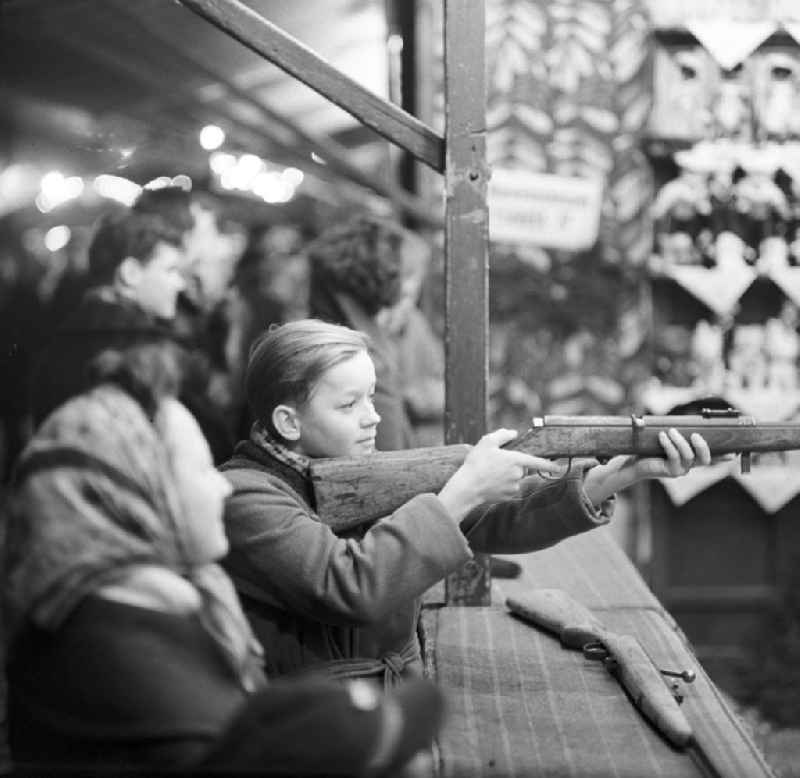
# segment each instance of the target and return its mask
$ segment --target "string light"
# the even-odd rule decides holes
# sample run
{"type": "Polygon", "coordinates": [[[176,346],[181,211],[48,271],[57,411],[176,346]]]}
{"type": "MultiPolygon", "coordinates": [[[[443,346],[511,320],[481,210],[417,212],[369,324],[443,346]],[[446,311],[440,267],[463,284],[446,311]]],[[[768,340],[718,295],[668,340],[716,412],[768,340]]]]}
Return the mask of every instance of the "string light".
{"type": "Polygon", "coordinates": [[[199,134],[199,139],[201,147],[208,151],[212,151],[221,147],[225,140],[226,136],[224,131],[219,126],[213,125],[206,125],[201,130],[199,134]]]}
{"type": "Polygon", "coordinates": [[[84,188],[84,183],[82,178],[75,176],[66,177],[58,170],[46,173],[42,178],[40,184],[40,190],[35,201],[37,207],[41,212],[46,213],[63,204],[80,196],[84,188]]]}
{"type": "Polygon", "coordinates": [[[131,206],[142,190],[138,184],[125,178],[106,174],[102,174],[95,178],[93,184],[95,191],[102,196],[115,200],[127,206],[131,206]]]}
{"type": "Polygon", "coordinates": [[[51,252],[55,252],[65,247],[69,242],[71,238],[71,230],[66,225],[59,225],[51,228],[46,232],[44,239],[44,246],[51,252]]]}

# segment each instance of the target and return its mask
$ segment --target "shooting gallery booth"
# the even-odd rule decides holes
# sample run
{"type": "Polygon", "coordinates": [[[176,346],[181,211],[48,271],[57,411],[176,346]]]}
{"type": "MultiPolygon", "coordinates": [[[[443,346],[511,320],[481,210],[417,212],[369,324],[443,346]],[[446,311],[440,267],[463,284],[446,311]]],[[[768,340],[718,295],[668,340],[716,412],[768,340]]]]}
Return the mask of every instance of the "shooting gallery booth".
{"type": "MultiPolygon", "coordinates": [[[[370,85],[364,65],[345,74],[295,39],[327,43],[313,20],[320,3],[295,3],[295,16],[271,0],[193,0],[104,5],[102,35],[93,29],[86,59],[124,79],[141,126],[162,129],[176,144],[137,175],[141,184],[158,170],[175,176],[170,156],[189,164],[184,138],[199,117],[225,127],[238,155],[261,155],[305,174],[299,189],[318,196],[284,203],[293,222],[313,211],[332,221],[355,206],[391,213],[444,249],[426,290],[427,313],[441,331],[446,347],[446,441],[473,442],[489,427],[527,428],[533,415],[658,413],[711,394],[763,420],[792,420],[797,328],[791,307],[798,292],[789,231],[794,190],[770,165],[793,157],[798,12],[790,1],[697,2],[554,0],[344,1],[334,4],[342,14],[368,10],[384,19],[385,87],[370,85]],[[286,116],[280,111],[294,88],[311,91],[357,121],[328,130],[317,114],[286,116]],[[725,198],[750,175],[750,211],[741,216],[725,198]],[[221,56],[198,59],[188,41],[198,41],[221,56]],[[736,62],[720,41],[738,41],[736,62]],[[290,82],[259,89],[280,73],[290,82]],[[122,33],[116,53],[107,51],[115,34],[122,33]],[[163,30],[180,30],[178,47],[163,30]]],[[[763,611],[790,584],[794,469],[774,456],[744,477],[728,463],[688,479],[686,488],[660,483],[620,498],[614,524],[517,559],[522,571],[518,578],[492,578],[490,560],[482,556],[427,594],[420,624],[427,670],[448,694],[448,717],[438,742],[436,774],[443,776],[769,776],[770,767],[731,703],[750,638],[764,628],[763,611]],[[589,610],[611,634],[635,637],[656,669],[686,675],[662,682],[687,722],[692,737],[676,744],[633,701],[618,673],[510,612],[505,601],[553,588],[565,592],[589,610]]],[[[33,75],[16,66],[14,121],[24,127],[42,104],[20,99],[33,75]]],[[[44,0],[12,0],[1,12],[25,27],[26,4],[44,20],[52,9],[44,0]]],[[[60,0],[59,28],[77,24],[83,3],[60,0]]],[[[195,161],[198,180],[214,172],[206,152],[195,161]]],[[[95,118],[110,106],[82,105],[95,118]]],[[[256,207],[239,193],[236,207],[256,207]]]]}

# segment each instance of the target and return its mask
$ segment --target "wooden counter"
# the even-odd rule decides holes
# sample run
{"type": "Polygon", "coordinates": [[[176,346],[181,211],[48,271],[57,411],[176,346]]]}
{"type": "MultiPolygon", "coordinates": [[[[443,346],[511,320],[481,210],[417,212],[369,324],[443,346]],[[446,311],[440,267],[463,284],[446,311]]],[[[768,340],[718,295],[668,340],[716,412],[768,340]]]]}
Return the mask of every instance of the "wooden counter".
{"type": "Polygon", "coordinates": [[[440,775],[447,777],[496,776],[675,778],[722,775],[726,778],[756,778],[773,775],[743,726],[698,663],[685,638],[605,528],[570,539],[541,553],[510,557],[523,565],[523,575],[515,580],[494,580],[492,607],[445,607],[439,591],[431,591],[423,611],[422,626],[427,669],[448,694],[449,714],[439,744],[440,775]],[[611,630],[635,635],[661,669],[694,670],[698,677],[692,685],[682,684],[685,697],[682,707],[716,772],[692,749],[680,752],[668,744],[641,716],[620,686],[601,664],[584,658],[581,652],[564,649],[556,638],[512,616],[504,606],[505,596],[531,588],[561,588],[590,608],[611,630]]]}

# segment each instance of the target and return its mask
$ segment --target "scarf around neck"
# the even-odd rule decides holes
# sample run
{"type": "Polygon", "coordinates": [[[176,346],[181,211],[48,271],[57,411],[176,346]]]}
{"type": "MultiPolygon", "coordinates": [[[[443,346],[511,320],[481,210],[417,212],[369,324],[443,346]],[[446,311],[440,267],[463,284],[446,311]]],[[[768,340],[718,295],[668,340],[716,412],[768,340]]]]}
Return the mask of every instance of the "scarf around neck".
{"type": "Polygon", "coordinates": [[[305,456],[292,451],[277,439],[266,427],[262,422],[257,421],[251,426],[250,438],[252,442],[271,456],[305,478],[309,478],[311,459],[305,456]]]}

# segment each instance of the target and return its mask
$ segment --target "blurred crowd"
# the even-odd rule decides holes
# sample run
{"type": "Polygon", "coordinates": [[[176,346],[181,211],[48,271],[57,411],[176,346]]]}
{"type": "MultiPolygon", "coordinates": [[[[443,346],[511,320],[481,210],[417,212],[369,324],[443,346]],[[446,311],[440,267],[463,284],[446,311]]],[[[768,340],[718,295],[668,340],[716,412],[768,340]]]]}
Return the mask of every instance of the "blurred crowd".
{"type": "Polygon", "coordinates": [[[134,341],[167,340],[180,352],[182,371],[180,399],[198,419],[217,464],[229,457],[235,441],[246,436],[251,421],[243,395],[242,378],[251,342],[269,326],[311,315],[364,330],[370,335],[390,396],[384,401],[381,448],[440,443],[444,401],[442,344],[417,304],[432,255],[429,246],[417,235],[391,221],[363,213],[316,236],[293,224],[243,226],[221,217],[212,198],[175,185],[144,191],[131,208],[104,214],[83,240],[77,239],[67,262],[20,264],[22,248],[7,238],[0,261],[0,316],[2,384],[0,438],[0,470],[4,484],[10,478],[15,458],[39,422],[65,399],[79,392],[89,379],[85,368],[101,351],[134,341]]]}
{"type": "Polygon", "coordinates": [[[231,774],[256,767],[271,774],[393,774],[428,748],[442,718],[442,697],[431,683],[409,682],[392,694],[358,679],[341,685],[320,678],[264,684],[262,652],[229,579],[218,565],[228,546],[221,525],[222,505],[232,489],[215,467],[232,456],[236,441],[249,438],[254,420],[243,387],[251,346],[270,327],[313,315],[366,333],[379,374],[375,402],[383,421],[380,449],[442,442],[443,358],[441,343],[417,306],[431,253],[424,241],[397,223],[362,213],[312,239],[293,225],[243,227],[221,220],[213,201],[176,185],[144,190],[131,207],[105,212],[64,262],[21,264],[22,246],[6,239],[0,264],[0,316],[2,384],[0,442],[4,590],[1,631],[5,666],[0,701],[9,714],[0,739],[0,773],[11,768],[8,741],[17,771],[106,769],[111,765],[166,765],[231,774]],[[302,733],[327,731],[310,749],[302,733]]]}
{"type": "MultiPolygon", "coordinates": [[[[418,622],[424,593],[479,554],[528,554],[611,521],[616,493],[644,479],[679,477],[712,459],[707,443],[697,433],[687,440],[675,428],[659,436],[663,457],[617,457],[568,467],[509,446],[517,430],[497,429],[476,442],[437,490],[403,495],[384,516],[363,515],[333,528],[345,510],[337,503],[323,516],[314,462],[443,443],[444,371],[442,343],[417,304],[432,262],[428,243],[396,222],[367,213],[356,213],[309,239],[291,228],[228,229],[211,202],[178,186],[144,190],[131,207],[105,213],[92,230],[81,269],[10,287],[6,298],[3,477],[9,488],[2,525],[2,635],[8,746],[18,775],[133,768],[185,768],[195,774],[257,770],[258,774],[390,776],[431,775],[435,769],[433,743],[444,718],[445,692],[427,679],[418,622]]],[[[390,493],[398,465],[390,463],[390,477],[351,486],[362,506],[390,493]]],[[[417,462],[428,469],[428,451],[417,462]]]]}

